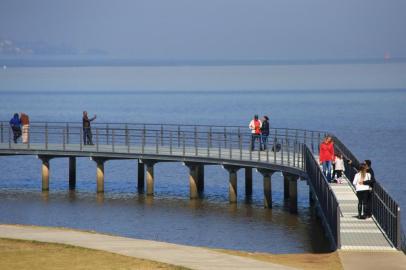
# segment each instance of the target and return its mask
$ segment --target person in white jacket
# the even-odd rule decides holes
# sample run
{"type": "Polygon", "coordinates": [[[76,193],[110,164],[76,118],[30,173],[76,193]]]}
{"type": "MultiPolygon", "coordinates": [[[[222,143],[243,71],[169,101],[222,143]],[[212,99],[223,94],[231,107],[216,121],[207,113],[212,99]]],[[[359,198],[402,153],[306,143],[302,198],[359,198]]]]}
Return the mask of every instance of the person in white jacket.
{"type": "Polygon", "coordinates": [[[337,179],[342,177],[344,170],[345,172],[345,167],[344,162],[343,155],[339,153],[337,153],[334,160],[334,165],[333,178],[337,179]]]}
{"type": "Polygon", "coordinates": [[[355,186],[356,192],[358,199],[358,218],[361,219],[365,219],[366,217],[366,211],[368,196],[370,188],[369,185],[365,185],[364,182],[371,179],[371,175],[367,172],[367,167],[365,163],[360,164],[360,165],[358,173],[354,176],[353,185],[355,186]]]}
{"type": "Polygon", "coordinates": [[[262,150],[262,145],[261,130],[262,124],[261,120],[258,119],[258,115],[255,115],[253,120],[249,123],[249,128],[251,131],[251,150],[252,152],[255,148],[255,140],[258,140],[260,144],[260,149],[258,150],[262,150]]]}

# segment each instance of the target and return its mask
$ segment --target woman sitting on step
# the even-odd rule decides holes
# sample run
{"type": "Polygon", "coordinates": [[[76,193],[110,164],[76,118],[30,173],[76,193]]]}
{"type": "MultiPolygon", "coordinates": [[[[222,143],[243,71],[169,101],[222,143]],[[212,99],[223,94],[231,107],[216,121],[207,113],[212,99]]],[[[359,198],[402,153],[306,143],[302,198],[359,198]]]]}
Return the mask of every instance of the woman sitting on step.
{"type": "Polygon", "coordinates": [[[360,164],[360,165],[358,173],[354,176],[353,183],[356,189],[356,194],[358,198],[358,218],[361,219],[365,219],[367,214],[366,211],[368,196],[370,188],[370,186],[369,185],[365,185],[364,182],[371,179],[371,175],[367,171],[367,167],[365,163],[360,164]]]}

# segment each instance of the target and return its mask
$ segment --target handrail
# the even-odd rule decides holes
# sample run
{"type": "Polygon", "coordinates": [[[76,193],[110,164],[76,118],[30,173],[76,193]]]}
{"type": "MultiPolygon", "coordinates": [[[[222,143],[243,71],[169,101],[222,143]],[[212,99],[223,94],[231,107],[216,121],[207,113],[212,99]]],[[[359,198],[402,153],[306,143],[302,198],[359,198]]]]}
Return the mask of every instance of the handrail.
{"type": "Polygon", "coordinates": [[[305,169],[309,177],[309,183],[314,192],[315,192],[320,203],[319,204],[321,210],[321,214],[324,216],[324,220],[327,222],[327,228],[329,232],[332,237],[336,248],[341,248],[340,229],[340,219],[341,213],[339,203],[333,191],[314,156],[308,146],[304,146],[305,148],[305,169]]]}
{"type": "MultiPolygon", "coordinates": [[[[400,208],[397,203],[389,194],[377,180],[376,181],[373,188],[372,199],[372,213],[374,217],[389,239],[397,249],[401,249],[406,252],[406,241],[401,239],[406,239],[402,230],[400,212],[400,208]]],[[[351,160],[352,164],[345,163],[347,177],[352,180],[357,172],[356,167],[357,169],[360,163],[355,156],[338,138],[334,136],[335,147],[340,151],[347,160],[351,160]]]]}

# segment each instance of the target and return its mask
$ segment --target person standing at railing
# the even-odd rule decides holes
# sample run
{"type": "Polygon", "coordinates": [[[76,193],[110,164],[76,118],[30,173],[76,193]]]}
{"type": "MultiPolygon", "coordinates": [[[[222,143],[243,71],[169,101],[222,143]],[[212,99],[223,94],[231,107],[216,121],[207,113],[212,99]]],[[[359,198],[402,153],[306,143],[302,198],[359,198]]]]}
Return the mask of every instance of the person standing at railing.
{"type": "Polygon", "coordinates": [[[88,116],[87,111],[84,111],[83,114],[83,120],[82,118],[83,126],[83,141],[85,145],[93,145],[91,127],[91,121],[93,121],[96,119],[96,115],[94,115],[94,117],[89,119],[88,116]]]}
{"type": "Polygon", "coordinates": [[[27,144],[29,140],[29,133],[30,123],[29,116],[25,113],[21,112],[20,115],[20,119],[22,127],[22,142],[25,144],[27,144]]]}
{"type": "Polygon", "coordinates": [[[366,213],[366,217],[369,218],[372,216],[372,198],[374,185],[376,180],[375,179],[374,172],[371,166],[371,160],[365,160],[365,163],[367,168],[367,172],[371,175],[370,180],[365,181],[364,183],[365,185],[369,185],[370,188],[368,193],[367,202],[366,213]]]}
{"type": "Polygon", "coordinates": [[[332,161],[333,161],[335,157],[334,150],[334,145],[331,137],[330,136],[326,136],[324,140],[320,145],[319,154],[319,160],[322,167],[323,172],[327,178],[327,182],[331,182],[332,178],[332,172],[331,174],[332,166],[332,161]]]}
{"type": "Polygon", "coordinates": [[[12,129],[13,133],[13,139],[14,143],[17,143],[17,139],[21,136],[22,132],[21,129],[21,122],[18,113],[15,113],[12,119],[9,121],[11,129],[12,129]]]}
{"type": "Polygon", "coordinates": [[[262,145],[261,132],[262,122],[258,119],[258,115],[255,115],[253,120],[250,121],[249,127],[251,131],[251,149],[252,151],[255,150],[255,141],[258,140],[260,144],[260,150],[262,150],[262,145]]]}
{"type": "Polygon", "coordinates": [[[268,116],[264,116],[263,119],[261,129],[261,136],[263,148],[260,150],[266,150],[267,148],[268,141],[268,137],[270,133],[270,129],[269,120],[268,116]]]}
{"type": "Polygon", "coordinates": [[[370,190],[370,186],[366,185],[366,181],[371,180],[371,174],[367,172],[367,165],[363,162],[360,166],[359,171],[355,176],[353,180],[353,185],[355,186],[356,190],[356,194],[358,198],[358,218],[361,219],[365,219],[367,216],[367,209],[368,197],[370,190]]]}

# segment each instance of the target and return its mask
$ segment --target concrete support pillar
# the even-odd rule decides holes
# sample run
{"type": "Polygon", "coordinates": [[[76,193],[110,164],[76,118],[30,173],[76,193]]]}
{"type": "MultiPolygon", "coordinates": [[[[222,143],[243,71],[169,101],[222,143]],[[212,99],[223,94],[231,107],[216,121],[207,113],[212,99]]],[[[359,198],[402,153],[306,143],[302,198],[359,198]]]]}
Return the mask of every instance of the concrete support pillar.
{"type": "Polygon", "coordinates": [[[189,179],[190,195],[190,199],[197,199],[198,197],[198,180],[199,182],[198,175],[199,166],[196,164],[187,163],[186,165],[189,169],[189,179]]]}
{"type": "Polygon", "coordinates": [[[264,202],[264,207],[267,208],[272,208],[272,192],[271,177],[274,172],[275,171],[260,169],[258,171],[262,174],[263,178],[264,202]]]}
{"type": "Polygon", "coordinates": [[[155,162],[151,161],[144,161],[144,162],[146,166],[146,176],[147,192],[147,196],[153,196],[154,192],[154,166],[155,162]]]}
{"type": "Polygon", "coordinates": [[[286,173],[284,174],[284,178],[289,184],[289,204],[290,212],[293,213],[297,213],[297,182],[299,178],[298,176],[286,173]]]}
{"type": "Polygon", "coordinates": [[[103,159],[94,159],[97,165],[96,173],[97,179],[97,193],[104,193],[104,164],[105,160],[103,159]]]}
{"type": "Polygon", "coordinates": [[[227,166],[223,167],[229,172],[229,202],[232,203],[236,203],[237,201],[237,173],[239,169],[239,167],[231,166],[227,166]]]}
{"type": "Polygon", "coordinates": [[[76,186],[76,157],[69,157],[69,189],[71,190],[75,190],[76,186]]]}
{"type": "Polygon", "coordinates": [[[252,196],[252,184],[253,186],[252,178],[253,180],[252,173],[252,168],[250,167],[246,167],[245,170],[245,193],[246,197],[248,197],[252,196]]]}
{"type": "Polygon", "coordinates": [[[42,191],[49,191],[49,178],[50,162],[50,158],[45,156],[40,157],[40,158],[42,161],[42,191]]]}
{"type": "Polygon", "coordinates": [[[145,167],[141,160],[139,160],[138,163],[138,181],[137,188],[139,193],[144,193],[145,187],[145,167]]]}
{"type": "Polygon", "coordinates": [[[284,200],[288,200],[289,198],[289,179],[285,177],[284,178],[284,200]]]}
{"type": "Polygon", "coordinates": [[[198,193],[201,194],[204,192],[204,165],[199,165],[198,168],[198,184],[197,189],[198,187],[198,193]]]}

